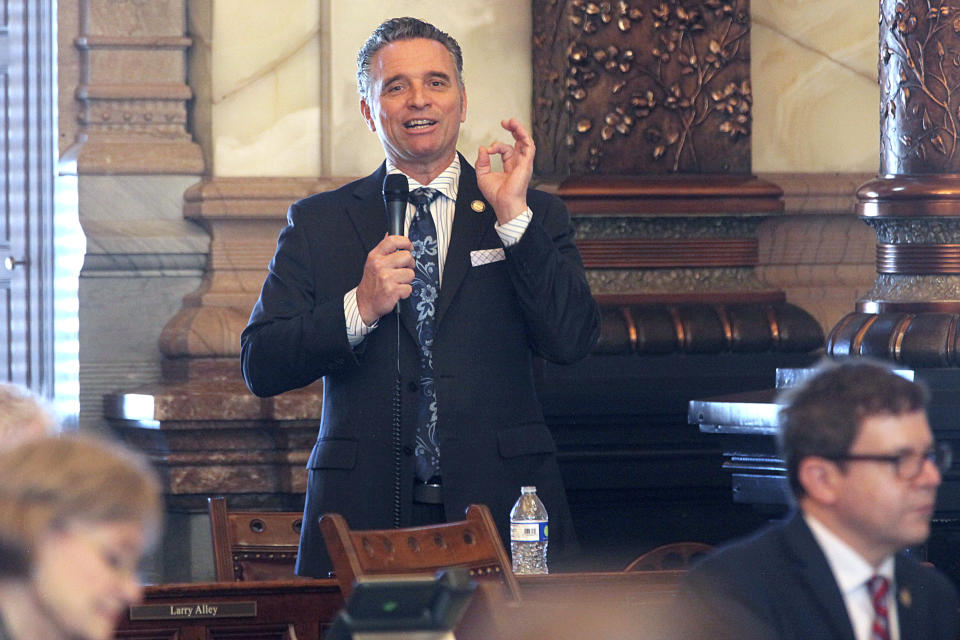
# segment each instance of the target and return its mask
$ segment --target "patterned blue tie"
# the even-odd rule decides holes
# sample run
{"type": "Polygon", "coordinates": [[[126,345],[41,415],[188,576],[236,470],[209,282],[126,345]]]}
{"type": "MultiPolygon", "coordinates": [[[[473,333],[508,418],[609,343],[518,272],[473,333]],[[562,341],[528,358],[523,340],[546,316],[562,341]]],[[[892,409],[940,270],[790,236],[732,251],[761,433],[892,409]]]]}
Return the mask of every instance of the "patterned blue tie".
{"type": "Polygon", "coordinates": [[[420,395],[417,415],[416,452],[416,477],[424,482],[440,474],[439,449],[437,434],[437,404],[434,384],[432,354],[435,331],[435,307],[439,291],[439,275],[438,248],[436,227],[429,209],[430,204],[439,195],[439,191],[429,188],[419,188],[409,193],[409,200],[415,205],[416,211],[409,228],[409,238],[413,245],[413,256],[416,262],[412,294],[409,299],[416,316],[416,329],[420,352],[420,395]]]}

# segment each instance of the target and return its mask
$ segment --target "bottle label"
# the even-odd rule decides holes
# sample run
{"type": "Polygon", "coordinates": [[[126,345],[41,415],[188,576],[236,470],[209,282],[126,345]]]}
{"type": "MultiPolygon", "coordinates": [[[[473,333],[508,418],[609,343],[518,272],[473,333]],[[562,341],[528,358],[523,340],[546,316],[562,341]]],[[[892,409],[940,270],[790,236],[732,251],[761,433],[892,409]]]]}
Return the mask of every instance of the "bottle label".
{"type": "Polygon", "coordinates": [[[511,541],[518,542],[544,542],[548,541],[548,521],[527,521],[517,522],[513,521],[511,524],[511,541]]]}

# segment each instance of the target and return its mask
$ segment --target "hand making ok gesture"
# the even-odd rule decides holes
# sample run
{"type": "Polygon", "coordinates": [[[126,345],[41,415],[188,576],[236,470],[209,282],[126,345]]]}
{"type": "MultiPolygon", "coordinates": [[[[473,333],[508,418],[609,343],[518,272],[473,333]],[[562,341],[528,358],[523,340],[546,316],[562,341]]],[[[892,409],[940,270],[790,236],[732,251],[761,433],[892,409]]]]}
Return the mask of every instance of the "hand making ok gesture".
{"type": "Polygon", "coordinates": [[[479,148],[476,164],[477,179],[480,190],[493,207],[499,223],[504,224],[527,209],[526,192],[532,175],[535,147],[532,136],[516,118],[501,121],[501,126],[512,134],[515,144],[511,146],[498,140],[488,146],[479,148]],[[492,171],[490,155],[501,155],[503,171],[499,172],[492,171]]]}

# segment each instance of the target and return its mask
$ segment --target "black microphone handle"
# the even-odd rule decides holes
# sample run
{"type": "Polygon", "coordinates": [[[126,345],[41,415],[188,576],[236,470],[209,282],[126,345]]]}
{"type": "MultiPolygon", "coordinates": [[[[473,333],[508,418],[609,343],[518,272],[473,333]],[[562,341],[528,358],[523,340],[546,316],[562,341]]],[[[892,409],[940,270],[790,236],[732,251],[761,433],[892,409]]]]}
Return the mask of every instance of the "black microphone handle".
{"type": "MultiPolygon", "coordinates": [[[[403,235],[409,189],[407,178],[401,174],[388,174],[384,179],[382,191],[388,220],[389,235],[403,235]]],[[[400,303],[398,300],[395,311],[398,317],[400,313],[400,303]]]]}
{"type": "MultiPolygon", "coordinates": [[[[400,319],[401,309],[399,299],[395,307],[396,321],[397,357],[392,407],[391,441],[393,452],[393,519],[394,527],[399,527],[401,523],[402,469],[402,411],[400,357],[400,319]]],[[[403,231],[409,188],[407,178],[401,174],[388,174],[383,181],[383,194],[390,235],[403,235],[403,231]]]]}
{"type": "Polygon", "coordinates": [[[403,229],[406,210],[406,200],[392,200],[387,202],[388,209],[389,231],[390,235],[404,235],[404,229],[403,229]]]}
{"type": "Polygon", "coordinates": [[[401,174],[390,174],[385,177],[383,185],[383,194],[388,220],[388,227],[390,235],[403,235],[403,229],[407,205],[408,190],[409,190],[407,178],[401,174]]]}

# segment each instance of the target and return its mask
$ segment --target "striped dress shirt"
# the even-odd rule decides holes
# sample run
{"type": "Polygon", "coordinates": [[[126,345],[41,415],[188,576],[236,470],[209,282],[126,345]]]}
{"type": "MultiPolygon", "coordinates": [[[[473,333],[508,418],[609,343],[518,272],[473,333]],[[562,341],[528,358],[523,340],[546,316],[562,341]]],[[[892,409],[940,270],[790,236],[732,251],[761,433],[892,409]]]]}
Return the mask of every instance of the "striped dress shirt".
{"type": "MultiPolygon", "coordinates": [[[[461,170],[459,155],[455,155],[452,163],[428,185],[423,185],[406,175],[410,191],[424,186],[438,190],[441,195],[434,200],[430,208],[437,230],[438,252],[438,260],[441,288],[445,262],[456,209],[456,201],[461,170]]],[[[347,336],[351,347],[357,346],[367,334],[377,327],[378,321],[368,327],[362,320],[356,303],[356,286],[344,295],[343,302],[347,336]]],[[[532,212],[528,207],[523,213],[503,225],[495,224],[494,227],[505,248],[518,242],[532,219],[532,212]]],[[[404,226],[405,233],[409,233],[409,227],[416,210],[412,203],[408,203],[404,226]]],[[[403,173],[388,160],[386,168],[388,173],[403,173]]]]}

